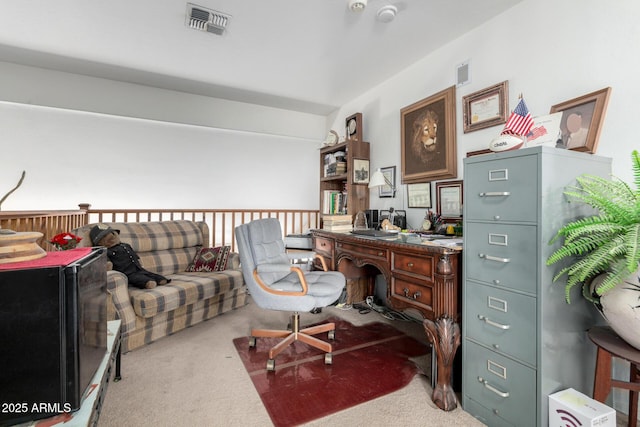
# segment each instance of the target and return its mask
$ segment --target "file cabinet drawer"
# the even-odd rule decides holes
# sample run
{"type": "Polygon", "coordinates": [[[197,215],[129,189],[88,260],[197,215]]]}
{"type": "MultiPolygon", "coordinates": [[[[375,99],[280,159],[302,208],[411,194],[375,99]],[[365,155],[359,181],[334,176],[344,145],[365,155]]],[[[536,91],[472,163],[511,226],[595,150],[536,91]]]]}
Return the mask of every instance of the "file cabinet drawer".
{"type": "Polygon", "coordinates": [[[471,168],[465,169],[465,194],[466,220],[517,221],[537,221],[537,198],[538,190],[536,180],[538,165],[536,156],[522,156],[522,157],[478,163],[471,168]]]}
{"type": "Polygon", "coordinates": [[[466,386],[464,393],[473,397],[475,401],[503,419],[523,427],[536,425],[536,371],[487,349],[469,340],[465,340],[463,373],[466,386]]]}
{"type": "Polygon", "coordinates": [[[467,302],[464,306],[464,315],[467,320],[466,336],[484,344],[489,347],[536,367],[536,298],[503,290],[469,281],[467,285],[467,302]]]}
{"type": "Polygon", "coordinates": [[[536,226],[476,223],[469,221],[466,225],[465,249],[467,257],[467,277],[499,286],[531,293],[536,293],[537,271],[536,234],[537,230],[536,226]]]}
{"type": "Polygon", "coordinates": [[[491,411],[489,409],[485,408],[467,396],[464,396],[463,405],[463,409],[473,415],[477,419],[483,423],[488,426],[495,427],[515,427],[518,425],[515,423],[511,423],[501,418],[491,411]]]}

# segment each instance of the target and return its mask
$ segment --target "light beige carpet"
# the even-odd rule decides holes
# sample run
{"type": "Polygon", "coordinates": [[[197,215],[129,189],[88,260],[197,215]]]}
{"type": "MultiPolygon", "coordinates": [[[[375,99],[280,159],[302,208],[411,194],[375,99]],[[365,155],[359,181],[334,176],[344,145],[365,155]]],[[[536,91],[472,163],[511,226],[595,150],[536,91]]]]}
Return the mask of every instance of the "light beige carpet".
{"type": "MultiPolygon", "coordinates": [[[[270,328],[284,328],[288,321],[288,313],[262,310],[250,301],[249,305],[202,323],[122,356],[122,381],[109,384],[98,426],[271,426],[271,421],[233,345],[232,339],[248,334],[251,326],[270,328]]],[[[450,412],[441,411],[431,401],[430,379],[424,375],[417,375],[407,387],[393,393],[306,424],[310,426],[480,426],[484,425],[459,408],[450,412]]],[[[357,310],[343,310],[329,306],[319,314],[302,313],[302,325],[318,322],[329,316],[339,316],[356,325],[374,322],[387,322],[416,338],[427,341],[420,323],[387,320],[377,313],[359,314],[357,310]]],[[[428,376],[430,359],[426,357],[417,361],[428,376]]],[[[334,357],[334,363],[339,363],[339,357],[334,357]]],[[[374,381],[376,372],[371,372],[374,381]]]]}

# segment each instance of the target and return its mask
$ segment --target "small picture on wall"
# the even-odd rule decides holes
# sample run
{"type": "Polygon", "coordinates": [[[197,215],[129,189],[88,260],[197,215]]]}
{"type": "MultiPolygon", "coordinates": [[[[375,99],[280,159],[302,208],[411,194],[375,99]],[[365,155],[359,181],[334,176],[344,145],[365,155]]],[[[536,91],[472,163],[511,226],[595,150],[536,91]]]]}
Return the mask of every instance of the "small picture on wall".
{"type": "Polygon", "coordinates": [[[370,176],[369,167],[369,160],[358,159],[354,159],[354,173],[353,180],[354,184],[368,184],[370,176]]]}

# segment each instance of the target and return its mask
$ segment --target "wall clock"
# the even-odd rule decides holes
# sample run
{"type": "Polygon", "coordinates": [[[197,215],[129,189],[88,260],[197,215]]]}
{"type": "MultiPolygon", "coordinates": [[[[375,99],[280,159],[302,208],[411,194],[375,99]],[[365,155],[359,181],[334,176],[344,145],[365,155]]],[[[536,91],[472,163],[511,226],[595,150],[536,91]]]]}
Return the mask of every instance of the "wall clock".
{"type": "Polygon", "coordinates": [[[362,122],[362,113],[356,113],[346,118],[346,138],[352,140],[363,141],[362,122]]]}

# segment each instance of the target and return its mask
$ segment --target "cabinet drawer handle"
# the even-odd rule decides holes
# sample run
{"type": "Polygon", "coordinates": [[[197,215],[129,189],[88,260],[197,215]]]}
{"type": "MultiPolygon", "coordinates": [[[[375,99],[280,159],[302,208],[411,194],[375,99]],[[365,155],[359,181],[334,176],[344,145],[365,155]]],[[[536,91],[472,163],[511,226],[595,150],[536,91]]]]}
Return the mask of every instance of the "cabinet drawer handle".
{"type": "Polygon", "coordinates": [[[504,191],[506,192],[480,192],[479,195],[481,197],[495,197],[506,196],[510,196],[510,192],[504,191]]]}
{"type": "Polygon", "coordinates": [[[385,253],[381,251],[377,253],[377,256],[382,257],[384,254],[385,253]]]}
{"type": "Polygon", "coordinates": [[[407,265],[410,269],[411,268],[414,266],[414,263],[412,262],[408,262],[407,265]]]}
{"type": "Polygon", "coordinates": [[[493,321],[486,317],[482,315],[478,315],[478,319],[486,323],[487,324],[503,330],[507,330],[510,329],[510,325],[507,325],[503,324],[493,321]]]}
{"type": "Polygon", "coordinates": [[[499,262],[504,263],[508,263],[510,262],[510,258],[502,258],[484,254],[483,253],[479,253],[478,256],[486,260],[499,262]]]}
{"type": "Polygon", "coordinates": [[[484,386],[486,388],[503,398],[508,398],[510,394],[508,393],[510,392],[505,392],[501,391],[488,383],[489,382],[481,377],[478,377],[478,381],[482,383],[484,386]]]}
{"type": "Polygon", "coordinates": [[[416,300],[421,296],[421,292],[419,291],[415,292],[412,296],[410,295],[409,294],[409,289],[407,288],[403,288],[403,293],[406,298],[410,298],[416,300]]]}

